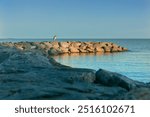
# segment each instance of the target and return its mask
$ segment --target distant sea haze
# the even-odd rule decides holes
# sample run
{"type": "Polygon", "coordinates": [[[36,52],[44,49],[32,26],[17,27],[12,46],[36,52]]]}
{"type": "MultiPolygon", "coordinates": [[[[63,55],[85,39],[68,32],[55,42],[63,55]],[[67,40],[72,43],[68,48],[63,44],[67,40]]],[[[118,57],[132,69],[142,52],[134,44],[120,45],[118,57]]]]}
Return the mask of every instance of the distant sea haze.
{"type": "MultiPolygon", "coordinates": [[[[103,42],[113,42],[129,49],[129,51],[125,52],[115,53],[99,55],[94,54],[90,54],[78,55],[79,54],[73,55],[64,55],[54,56],[55,60],[63,64],[68,65],[72,67],[84,68],[88,68],[97,70],[100,68],[115,72],[117,72],[127,76],[128,77],[139,81],[146,82],[150,82],[150,48],[149,43],[150,45],[150,39],[69,39],[58,39],[58,41],[84,41],[103,42]]],[[[52,41],[52,39],[0,39],[0,42],[13,42],[28,41],[30,42],[35,41],[33,42],[39,41],[37,42],[44,41],[52,41]]]]}

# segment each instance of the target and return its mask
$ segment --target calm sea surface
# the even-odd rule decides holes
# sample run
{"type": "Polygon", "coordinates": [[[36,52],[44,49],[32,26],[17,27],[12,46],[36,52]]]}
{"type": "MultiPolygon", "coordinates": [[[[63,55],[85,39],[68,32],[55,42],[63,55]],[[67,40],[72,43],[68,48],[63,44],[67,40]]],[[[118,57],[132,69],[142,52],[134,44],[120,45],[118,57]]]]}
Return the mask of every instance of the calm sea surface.
{"type": "MultiPolygon", "coordinates": [[[[83,68],[89,68],[97,70],[100,68],[120,73],[127,76],[128,77],[139,81],[146,82],[150,82],[150,40],[146,39],[115,39],[103,39],[105,40],[99,39],[86,39],[82,40],[78,39],[74,39],[70,40],[61,39],[57,41],[93,41],[98,42],[96,41],[105,42],[113,42],[118,44],[124,47],[126,47],[131,51],[125,52],[116,53],[106,54],[76,54],[66,55],[68,54],[63,55],[55,56],[55,60],[63,64],[68,65],[72,67],[83,68]]],[[[0,42],[13,41],[13,42],[24,41],[52,41],[49,39],[21,39],[1,39],[0,42]]]]}

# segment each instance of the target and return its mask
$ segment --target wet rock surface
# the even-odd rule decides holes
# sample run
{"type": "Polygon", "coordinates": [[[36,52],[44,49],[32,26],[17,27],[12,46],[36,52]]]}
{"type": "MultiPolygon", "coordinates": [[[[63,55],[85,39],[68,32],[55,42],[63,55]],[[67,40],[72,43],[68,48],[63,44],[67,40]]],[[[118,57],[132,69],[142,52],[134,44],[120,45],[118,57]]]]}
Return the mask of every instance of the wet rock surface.
{"type": "MultiPolygon", "coordinates": [[[[150,99],[149,87],[150,85],[134,81],[126,77],[119,74],[110,72],[103,70],[97,71],[90,69],[70,68],[72,67],[62,65],[58,63],[50,57],[52,56],[44,53],[46,52],[41,49],[31,49],[29,46],[35,46],[32,44],[28,45],[29,49],[23,51],[18,48],[18,49],[13,48],[10,43],[9,47],[0,46],[0,99],[57,99],[71,99],[75,100],[80,99],[87,100],[92,99],[90,100],[115,99],[150,99]]],[[[60,45],[64,47],[63,43],[60,45]]],[[[79,46],[78,44],[75,46],[79,46]]]]}

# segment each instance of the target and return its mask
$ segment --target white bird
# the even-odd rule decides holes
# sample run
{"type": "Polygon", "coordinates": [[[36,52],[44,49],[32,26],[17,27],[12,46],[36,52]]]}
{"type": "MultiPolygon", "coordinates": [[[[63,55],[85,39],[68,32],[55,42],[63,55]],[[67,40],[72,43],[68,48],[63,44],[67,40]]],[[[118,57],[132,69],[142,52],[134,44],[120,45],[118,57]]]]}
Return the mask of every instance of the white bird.
{"type": "Polygon", "coordinates": [[[55,41],[57,37],[56,38],[56,34],[55,36],[54,34],[53,41],[55,41]]]}

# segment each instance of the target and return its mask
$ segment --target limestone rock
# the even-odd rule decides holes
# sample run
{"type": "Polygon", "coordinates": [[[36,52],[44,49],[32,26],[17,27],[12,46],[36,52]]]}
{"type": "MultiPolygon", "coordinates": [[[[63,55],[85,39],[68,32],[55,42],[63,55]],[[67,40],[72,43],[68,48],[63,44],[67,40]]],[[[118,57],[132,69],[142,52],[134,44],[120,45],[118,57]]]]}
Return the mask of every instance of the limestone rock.
{"type": "Polygon", "coordinates": [[[69,47],[69,51],[72,53],[78,53],[79,51],[79,49],[74,47],[69,47]]]}
{"type": "Polygon", "coordinates": [[[122,47],[123,52],[124,51],[127,51],[129,49],[122,47]]]}
{"type": "Polygon", "coordinates": [[[62,52],[63,53],[68,53],[69,51],[69,49],[68,48],[60,47],[60,49],[62,52]]]}
{"type": "Polygon", "coordinates": [[[59,49],[59,43],[56,41],[52,42],[51,43],[53,48],[57,49],[58,47],[59,49]]]}
{"type": "Polygon", "coordinates": [[[84,53],[89,52],[87,50],[79,48],[79,52],[84,53]]]}
{"type": "Polygon", "coordinates": [[[70,44],[70,47],[80,48],[78,47],[82,44],[79,42],[73,42],[70,44]]]}
{"type": "Polygon", "coordinates": [[[102,46],[98,43],[94,43],[93,46],[94,48],[98,48],[102,46]]]}
{"type": "Polygon", "coordinates": [[[46,47],[44,48],[49,49],[53,47],[53,45],[49,42],[44,42],[44,44],[46,47]]]}
{"type": "Polygon", "coordinates": [[[120,46],[118,46],[118,51],[121,52],[123,51],[123,48],[120,46]]]}
{"type": "Polygon", "coordinates": [[[111,50],[113,51],[111,52],[118,52],[118,47],[114,46],[113,46],[111,50]]]}
{"type": "Polygon", "coordinates": [[[63,48],[68,48],[70,44],[69,42],[59,42],[60,47],[63,48]]]}
{"type": "Polygon", "coordinates": [[[100,52],[103,53],[104,51],[104,49],[100,47],[96,47],[95,50],[96,52],[100,52]]]}
{"type": "Polygon", "coordinates": [[[94,52],[94,48],[92,47],[87,47],[86,49],[88,52],[93,53],[94,52]]]}
{"type": "Polygon", "coordinates": [[[87,45],[83,43],[79,46],[80,49],[85,50],[87,47],[87,45]]]}
{"type": "Polygon", "coordinates": [[[111,52],[112,50],[109,46],[105,46],[104,48],[103,46],[104,52],[111,52]]]}
{"type": "Polygon", "coordinates": [[[40,46],[40,48],[44,50],[46,47],[47,46],[43,43],[41,43],[40,46]]]}

